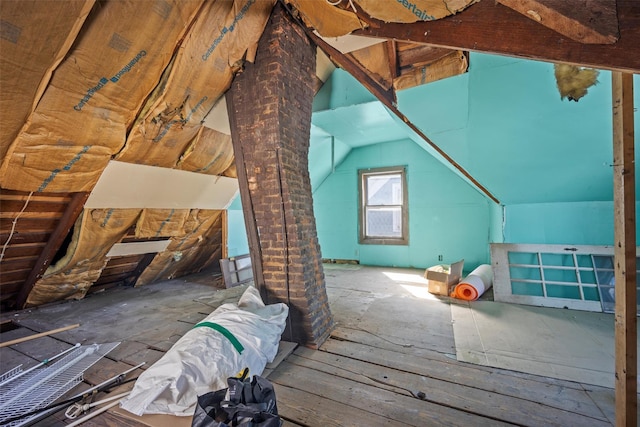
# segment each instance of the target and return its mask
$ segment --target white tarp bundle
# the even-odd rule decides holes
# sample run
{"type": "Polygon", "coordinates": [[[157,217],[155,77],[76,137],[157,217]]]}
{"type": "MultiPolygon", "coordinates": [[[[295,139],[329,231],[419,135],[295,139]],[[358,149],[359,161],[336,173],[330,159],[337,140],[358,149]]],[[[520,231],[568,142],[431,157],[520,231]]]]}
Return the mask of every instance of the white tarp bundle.
{"type": "Polygon", "coordinates": [[[219,307],[180,339],[165,355],[139,377],[130,395],[122,402],[121,407],[137,415],[150,414],[170,414],[180,416],[192,416],[197,402],[197,396],[227,387],[226,379],[236,375],[248,366],[250,375],[260,375],[268,362],[272,362],[277,353],[281,334],[284,330],[288,311],[287,305],[280,303],[265,306],[257,289],[250,286],[244,293],[237,304],[225,304],[219,307]]]}

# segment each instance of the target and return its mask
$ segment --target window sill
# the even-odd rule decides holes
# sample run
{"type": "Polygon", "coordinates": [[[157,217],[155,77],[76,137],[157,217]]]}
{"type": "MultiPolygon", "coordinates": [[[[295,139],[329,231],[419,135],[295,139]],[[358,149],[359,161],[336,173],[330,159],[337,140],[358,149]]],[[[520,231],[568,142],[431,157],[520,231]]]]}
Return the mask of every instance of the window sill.
{"type": "Polygon", "coordinates": [[[373,245],[403,245],[405,246],[409,244],[408,239],[402,238],[366,238],[358,240],[360,244],[373,245]]]}

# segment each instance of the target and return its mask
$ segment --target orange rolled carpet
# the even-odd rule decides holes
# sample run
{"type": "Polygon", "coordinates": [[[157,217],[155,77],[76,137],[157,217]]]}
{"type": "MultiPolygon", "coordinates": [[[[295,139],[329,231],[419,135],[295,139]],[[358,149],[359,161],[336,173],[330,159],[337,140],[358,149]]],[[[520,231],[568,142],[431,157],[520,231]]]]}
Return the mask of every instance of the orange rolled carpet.
{"type": "Polygon", "coordinates": [[[487,290],[492,286],[492,282],[493,276],[491,266],[487,264],[484,264],[479,266],[475,269],[456,286],[451,296],[455,298],[470,301],[476,300],[487,290]]]}

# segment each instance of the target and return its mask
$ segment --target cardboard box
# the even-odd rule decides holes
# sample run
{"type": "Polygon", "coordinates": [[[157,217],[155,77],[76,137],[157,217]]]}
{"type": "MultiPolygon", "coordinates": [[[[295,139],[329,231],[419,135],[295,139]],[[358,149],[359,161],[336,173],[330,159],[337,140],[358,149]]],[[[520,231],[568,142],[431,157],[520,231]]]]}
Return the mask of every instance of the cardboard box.
{"type": "Polygon", "coordinates": [[[425,271],[424,276],[428,281],[428,291],[433,294],[440,295],[449,296],[453,287],[458,284],[461,278],[464,263],[464,259],[449,265],[437,265],[429,268],[425,271]]]}

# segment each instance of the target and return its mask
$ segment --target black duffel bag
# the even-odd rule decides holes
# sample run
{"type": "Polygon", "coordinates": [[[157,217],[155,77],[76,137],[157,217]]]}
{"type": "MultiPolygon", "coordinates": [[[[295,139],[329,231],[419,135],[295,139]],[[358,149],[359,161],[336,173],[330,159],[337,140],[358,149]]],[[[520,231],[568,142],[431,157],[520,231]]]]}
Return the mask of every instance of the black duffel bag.
{"type": "Polygon", "coordinates": [[[244,378],[227,378],[228,388],[212,392],[199,396],[192,423],[192,427],[233,427],[237,426],[248,427],[280,427],[282,423],[277,411],[275,392],[271,383],[267,380],[258,376],[254,376],[251,380],[244,378]]]}

